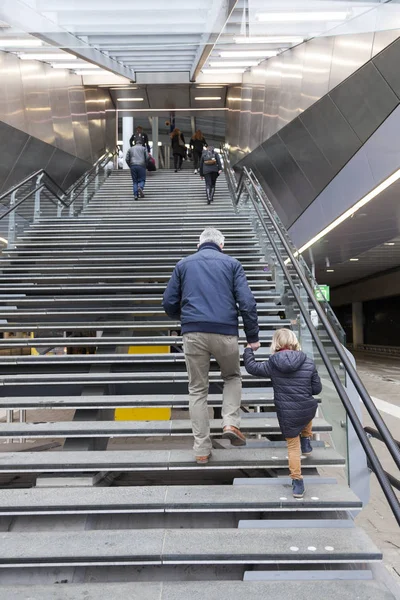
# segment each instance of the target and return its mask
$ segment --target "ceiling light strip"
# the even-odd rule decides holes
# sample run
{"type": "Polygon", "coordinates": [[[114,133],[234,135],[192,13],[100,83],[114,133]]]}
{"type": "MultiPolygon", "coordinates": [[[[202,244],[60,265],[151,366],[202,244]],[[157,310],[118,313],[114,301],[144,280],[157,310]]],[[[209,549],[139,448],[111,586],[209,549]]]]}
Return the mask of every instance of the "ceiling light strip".
{"type": "Polygon", "coordinates": [[[400,169],[399,169],[377,186],[365,196],[344,213],[319,233],[300,248],[298,252],[296,252],[295,256],[305,251],[331,231],[350,217],[360,209],[393,184],[400,179],[400,169]]]}
{"type": "Polygon", "coordinates": [[[261,13],[257,14],[256,19],[260,22],[268,22],[272,23],[285,22],[315,22],[338,21],[345,21],[350,15],[349,11],[333,11],[309,12],[284,12],[280,13],[276,12],[266,13],[261,13]]]}
{"type": "Polygon", "coordinates": [[[302,43],[305,39],[301,36],[278,36],[260,37],[255,36],[251,37],[235,37],[234,40],[236,44],[295,44],[302,43]]]}
{"type": "Polygon", "coordinates": [[[35,39],[23,39],[5,38],[0,40],[0,47],[15,48],[25,48],[38,47],[43,46],[43,42],[39,40],[35,39]]]}
{"type": "Polygon", "coordinates": [[[232,51],[224,51],[220,52],[220,58],[237,58],[239,59],[244,58],[258,58],[262,59],[268,57],[275,57],[279,51],[275,50],[265,50],[259,49],[261,50],[254,50],[242,51],[238,50],[232,51]]]}
{"type": "MultiPolygon", "coordinates": [[[[55,60],[66,61],[75,60],[78,58],[74,55],[59,53],[60,54],[51,53],[20,53],[18,55],[21,60],[36,60],[51,61],[55,60]]],[[[65,68],[65,65],[62,67],[65,68]]]]}

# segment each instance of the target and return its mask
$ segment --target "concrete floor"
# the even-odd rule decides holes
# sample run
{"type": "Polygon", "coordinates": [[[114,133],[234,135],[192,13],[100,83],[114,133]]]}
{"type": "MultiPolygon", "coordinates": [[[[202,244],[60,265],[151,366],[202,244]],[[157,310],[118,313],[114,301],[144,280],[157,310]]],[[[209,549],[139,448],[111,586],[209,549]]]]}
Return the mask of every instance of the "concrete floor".
{"type": "MultiPolygon", "coordinates": [[[[384,401],[381,403],[377,402],[382,416],[394,438],[400,441],[400,360],[372,356],[361,354],[356,354],[357,370],[369,394],[376,400],[384,401]],[[390,412],[384,412],[382,408],[390,412]]],[[[374,475],[371,475],[371,500],[356,519],[356,523],[364,529],[381,549],[384,554],[384,563],[391,573],[400,581],[400,531],[388,505],[385,497],[374,475]]],[[[391,457],[380,441],[372,440],[374,448],[386,471],[399,478],[398,470],[391,457]]],[[[365,426],[375,427],[366,410],[363,408],[364,422],[365,426]]],[[[338,471],[330,470],[329,475],[338,477],[338,471]]]]}

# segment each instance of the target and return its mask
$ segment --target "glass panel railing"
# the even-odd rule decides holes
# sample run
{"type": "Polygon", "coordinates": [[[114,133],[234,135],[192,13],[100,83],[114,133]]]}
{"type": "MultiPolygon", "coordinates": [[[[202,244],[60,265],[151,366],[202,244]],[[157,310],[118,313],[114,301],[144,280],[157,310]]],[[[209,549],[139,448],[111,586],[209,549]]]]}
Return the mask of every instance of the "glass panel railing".
{"type": "MultiPolygon", "coordinates": [[[[319,301],[335,332],[342,345],[346,345],[346,335],[332,308],[326,298],[308,265],[301,254],[300,256],[279,216],[262,187],[251,170],[245,168],[244,171],[257,194],[266,203],[275,223],[271,222],[269,215],[265,213],[265,218],[268,224],[274,227],[278,227],[284,238],[287,245],[292,253],[297,259],[297,266],[301,268],[310,285],[319,301]]],[[[285,259],[292,273],[293,271],[291,261],[289,255],[284,251],[284,247],[280,239],[280,248],[285,255],[285,259]]]]}
{"type": "Polygon", "coordinates": [[[340,326],[327,301],[315,295],[321,293],[308,267],[293,249],[293,245],[267,199],[254,176],[249,176],[246,168],[241,171],[243,187],[238,186],[236,175],[230,167],[228,153],[224,150],[227,177],[231,178],[230,186],[234,191],[232,198],[235,206],[241,211],[245,209],[252,220],[266,254],[264,259],[276,283],[280,304],[284,307],[285,315],[302,343],[304,351],[317,362],[324,386],[323,399],[321,409],[325,418],[332,427],[330,439],[339,453],[347,459],[347,478],[353,489],[368,502],[368,495],[360,488],[369,487],[369,478],[365,476],[367,457],[369,467],[375,473],[384,494],[397,521],[400,525],[400,502],[365,432],[361,420],[360,397],[396,465],[400,468],[400,450],[374,403],[356,372],[354,362],[348,352],[343,346],[345,338],[340,326]],[[348,451],[351,443],[351,457],[348,451]]]}
{"type": "Polygon", "coordinates": [[[346,382],[346,375],[339,356],[324,325],[319,318],[311,301],[308,293],[289,259],[288,254],[276,229],[271,222],[261,200],[249,182],[245,182],[245,190],[241,204],[241,210],[247,213],[258,235],[264,254],[265,261],[276,285],[276,293],[279,297],[278,304],[283,307],[285,318],[291,321],[291,327],[296,334],[306,355],[313,359],[316,364],[323,383],[323,391],[319,413],[332,427],[331,435],[322,440],[326,443],[332,443],[339,454],[343,456],[348,464],[347,412],[333,383],[319,348],[322,347],[344,386],[346,382]],[[306,313],[311,321],[313,333],[307,323],[303,313],[306,313]]]}

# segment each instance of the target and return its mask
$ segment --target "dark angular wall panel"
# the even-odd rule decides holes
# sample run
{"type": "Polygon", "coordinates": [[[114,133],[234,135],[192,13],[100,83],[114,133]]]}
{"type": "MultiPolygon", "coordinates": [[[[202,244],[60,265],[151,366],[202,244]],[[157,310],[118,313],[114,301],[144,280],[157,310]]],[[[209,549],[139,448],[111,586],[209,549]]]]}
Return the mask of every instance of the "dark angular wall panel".
{"type": "Polygon", "coordinates": [[[400,96],[400,40],[395,42],[373,59],[373,62],[383,76],[399,98],[400,96]]]}
{"type": "Polygon", "coordinates": [[[244,166],[254,169],[275,208],[288,228],[292,225],[370,137],[383,123],[400,103],[400,38],[333,89],[325,96],[239,161],[234,168],[244,166]],[[259,152],[260,147],[265,154],[259,152]]]}
{"type": "Polygon", "coordinates": [[[373,63],[370,62],[329,93],[331,98],[353,129],[361,141],[365,142],[394,109],[398,105],[399,100],[373,63]]]}
{"type": "Polygon", "coordinates": [[[341,169],[351,156],[360,148],[362,144],[352,128],[341,113],[328,94],[308,110],[303,113],[299,118],[309,132],[315,143],[331,166],[334,174],[341,169]]]}

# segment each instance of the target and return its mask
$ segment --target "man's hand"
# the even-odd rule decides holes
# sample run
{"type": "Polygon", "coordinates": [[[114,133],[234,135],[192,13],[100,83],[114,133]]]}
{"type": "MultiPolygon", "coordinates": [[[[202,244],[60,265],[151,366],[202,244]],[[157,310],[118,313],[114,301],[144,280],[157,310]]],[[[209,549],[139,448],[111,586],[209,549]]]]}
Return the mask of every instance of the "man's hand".
{"type": "Polygon", "coordinates": [[[253,343],[248,343],[248,346],[247,344],[246,348],[250,348],[254,351],[257,351],[260,347],[261,346],[260,342],[255,342],[253,343]]]}
{"type": "Polygon", "coordinates": [[[219,176],[222,172],[222,170],[219,170],[218,172],[219,176]]]}

